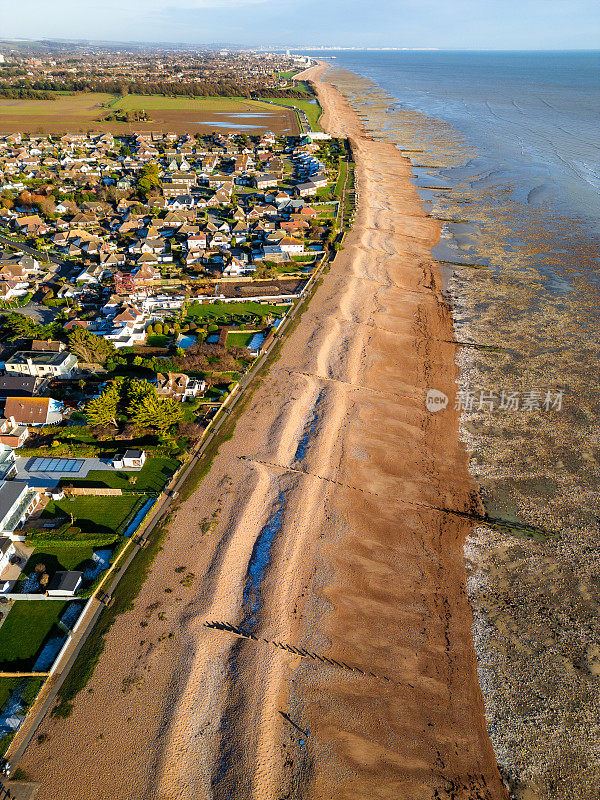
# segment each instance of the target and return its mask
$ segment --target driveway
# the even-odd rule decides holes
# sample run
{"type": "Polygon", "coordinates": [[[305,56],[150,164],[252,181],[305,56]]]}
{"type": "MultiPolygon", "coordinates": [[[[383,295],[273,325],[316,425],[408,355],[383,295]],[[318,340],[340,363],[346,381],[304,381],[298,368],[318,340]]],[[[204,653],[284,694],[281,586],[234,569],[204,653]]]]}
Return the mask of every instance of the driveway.
{"type": "Polygon", "coordinates": [[[45,325],[51,323],[59,313],[60,309],[50,308],[35,302],[31,302],[20,308],[9,309],[13,312],[21,314],[30,318],[37,322],[45,325]]]}

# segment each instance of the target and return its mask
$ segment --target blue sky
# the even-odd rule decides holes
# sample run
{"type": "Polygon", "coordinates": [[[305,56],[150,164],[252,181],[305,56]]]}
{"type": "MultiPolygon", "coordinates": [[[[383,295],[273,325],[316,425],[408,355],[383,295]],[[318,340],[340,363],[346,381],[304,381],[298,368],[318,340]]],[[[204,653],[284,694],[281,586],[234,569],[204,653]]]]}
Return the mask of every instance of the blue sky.
{"type": "Polygon", "coordinates": [[[199,43],[226,42],[243,45],[322,45],[381,47],[435,47],[453,49],[575,49],[598,48],[600,40],[600,3],[596,0],[18,0],[0,0],[1,37],[106,39],[116,41],[159,41],[199,43]]]}

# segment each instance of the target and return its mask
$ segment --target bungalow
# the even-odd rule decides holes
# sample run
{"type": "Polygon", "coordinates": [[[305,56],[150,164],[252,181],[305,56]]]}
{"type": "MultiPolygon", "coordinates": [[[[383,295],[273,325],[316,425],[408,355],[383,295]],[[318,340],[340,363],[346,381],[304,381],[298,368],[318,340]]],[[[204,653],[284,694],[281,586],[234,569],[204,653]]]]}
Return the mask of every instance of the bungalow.
{"type": "Polygon", "coordinates": [[[110,253],[104,253],[100,254],[99,258],[100,264],[106,266],[106,267],[121,266],[125,265],[126,261],[126,257],[124,253],[114,252],[110,253]]]}
{"type": "Polygon", "coordinates": [[[200,250],[190,249],[185,252],[185,264],[187,265],[201,263],[205,255],[205,249],[200,250]]]}
{"type": "Polygon", "coordinates": [[[199,232],[197,233],[189,234],[186,241],[183,245],[183,247],[189,250],[197,250],[206,248],[207,241],[207,237],[205,232],[199,232]]]}
{"type": "Polygon", "coordinates": [[[135,287],[145,285],[147,282],[156,281],[161,279],[161,272],[151,263],[144,263],[132,273],[135,287]]]}
{"type": "Polygon", "coordinates": [[[76,283],[82,283],[86,285],[99,285],[104,277],[106,270],[103,265],[98,265],[85,268],[82,272],[78,274],[75,280],[76,283]]]}
{"type": "Polygon", "coordinates": [[[27,295],[30,285],[28,281],[10,280],[0,280],[0,300],[7,302],[19,297],[24,297],[27,295]]]}
{"type": "Polygon", "coordinates": [[[312,196],[317,195],[318,187],[311,181],[299,184],[295,188],[299,195],[303,197],[308,196],[312,196]]]}
{"type": "Polygon", "coordinates": [[[169,208],[177,210],[188,209],[193,208],[195,204],[194,199],[191,195],[187,194],[183,194],[176,197],[169,201],[169,208]]]}
{"type": "Polygon", "coordinates": [[[5,570],[9,567],[15,558],[20,560],[19,555],[20,555],[16,548],[14,541],[5,536],[0,538],[0,582],[2,585],[1,591],[5,591],[11,586],[10,582],[7,586],[8,575],[5,574],[5,570]]]}
{"type": "Polygon", "coordinates": [[[34,376],[16,374],[10,375],[10,374],[0,376],[0,400],[10,397],[30,397],[40,393],[45,386],[46,381],[34,376]]]}
{"type": "Polygon", "coordinates": [[[224,267],[223,272],[223,276],[239,276],[244,274],[252,269],[246,264],[237,258],[233,257],[229,263],[224,267]]]}
{"type": "Polygon", "coordinates": [[[263,257],[268,260],[279,262],[290,261],[290,256],[282,250],[279,244],[271,245],[266,245],[266,243],[263,247],[263,257]]]}
{"type": "Polygon", "coordinates": [[[310,181],[318,188],[322,188],[327,186],[329,182],[326,174],[321,172],[311,176],[310,181]]]}
{"type": "Polygon", "coordinates": [[[276,174],[261,173],[263,174],[257,174],[252,178],[252,182],[253,186],[257,189],[265,189],[273,187],[277,187],[279,179],[276,174]]]}

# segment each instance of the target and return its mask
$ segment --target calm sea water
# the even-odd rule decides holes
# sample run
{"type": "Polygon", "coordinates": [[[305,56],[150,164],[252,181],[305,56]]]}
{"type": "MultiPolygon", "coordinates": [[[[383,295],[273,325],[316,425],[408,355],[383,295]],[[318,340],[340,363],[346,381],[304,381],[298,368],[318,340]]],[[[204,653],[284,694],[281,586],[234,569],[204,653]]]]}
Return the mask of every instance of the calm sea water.
{"type": "Polygon", "coordinates": [[[332,65],[349,69],[371,79],[402,104],[450,123],[478,148],[481,157],[489,159],[489,166],[503,173],[496,176],[510,183],[518,182],[524,198],[534,191],[531,200],[551,199],[563,210],[585,217],[600,218],[600,52],[395,52],[339,51],[312,55],[333,56],[332,65]]]}
{"type": "Polygon", "coordinates": [[[344,92],[374,136],[391,140],[411,160],[414,181],[428,211],[445,221],[435,257],[444,263],[445,285],[453,308],[457,341],[469,344],[456,350],[461,370],[462,434],[471,455],[470,464],[490,516],[538,529],[534,537],[487,527],[478,529],[467,543],[466,554],[471,567],[468,589],[475,616],[474,635],[489,732],[501,769],[518,800],[597,800],[600,783],[600,544],[600,383],[597,376],[600,359],[600,62],[599,53],[344,52],[308,54],[335,57],[330,79],[344,92]],[[502,405],[508,395],[517,399],[517,405],[502,405]]]}

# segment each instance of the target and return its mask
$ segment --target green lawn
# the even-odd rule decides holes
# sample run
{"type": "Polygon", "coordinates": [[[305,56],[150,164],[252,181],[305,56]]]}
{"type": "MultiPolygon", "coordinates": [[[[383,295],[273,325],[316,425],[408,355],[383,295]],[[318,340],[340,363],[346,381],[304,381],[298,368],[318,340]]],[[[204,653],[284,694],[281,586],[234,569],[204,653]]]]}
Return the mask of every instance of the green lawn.
{"type": "Polygon", "coordinates": [[[36,565],[43,564],[48,572],[52,574],[58,570],[82,570],[91,565],[91,561],[95,547],[83,543],[79,546],[43,544],[37,547],[29,558],[24,570],[25,575],[29,575],[34,572],[36,565]]]}
{"type": "Polygon", "coordinates": [[[292,98],[267,98],[272,102],[278,105],[294,108],[304,111],[309,121],[312,130],[317,131],[322,131],[319,120],[323,111],[317,101],[313,102],[308,100],[292,98]]]}
{"type": "Polygon", "coordinates": [[[170,336],[155,334],[148,336],[147,341],[148,346],[155,347],[165,347],[170,340],[170,336]]]}
{"type": "Polygon", "coordinates": [[[238,332],[232,332],[228,334],[227,339],[227,345],[234,346],[241,346],[246,347],[251,340],[254,334],[252,332],[240,331],[238,332]]]}
{"type": "Polygon", "coordinates": [[[128,94],[111,106],[111,110],[144,110],[148,111],[155,110],[175,111],[182,110],[231,112],[232,113],[250,111],[272,113],[273,109],[267,103],[238,97],[189,97],[185,96],[169,97],[161,95],[142,95],[128,94]]]}
{"type": "Polygon", "coordinates": [[[303,265],[293,261],[290,263],[277,264],[274,268],[275,273],[280,274],[288,274],[288,275],[301,273],[303,265]]]}
{"type": "Polygon", "coordinates": [[[348,172],[348,165],[346,161],[341,161],[339,167],[338,179],[337,180],[334,192],[336,197],[339,199],[341,198],[348,172]]]}
{"type": "MultiPolygon", "coordinates": [[[[138,472],[126,472],[105,470],[90,471],[85,478],[75,479],[63,479],[61,483],[76,486],[101,486],[126,490],[134,490],[138,492],[160,492],[171,476],[179,466],[179,462],[175,459],[169,458],[153,458],[147,459],[142,469],[138,472]],[[135,479],[134,485],[129,482],[130,477],[135,479]]],[[[116,498],[102,498],[105,500],[111,500],[116,498]]]]}
{"type": "Polygon", "coordinates": [[[5,621],[0,629],[0,664],[5,665],[10,664],[17,668],[28,669],[33,665],[37,654],[52,628],[59,618],[66,604],[65,602],[39,600],[41,601],[15,601],[5,621]]]}
{"type": "Polygon", "coordinates": [[[195,303],[190,306],[188,310],[188,316],[195,319],[210,320],[228,320],[246,315],[255,315],[263,318],[271,315],[275,317],[282,317],[287,311],[290,306],[284,305],[279,305],[261,304],[254,302],[238,302],[232,303],[216,302],[209,304],[203,304],[195,303]]]}
{"type": "Polygon", "coordinates": [[[139,501],[139,495],[124,495],[122,496],[87,496],[67,497],[60,501],[50,501],[42,513],[42,519],[56,517],[68,518],[71,513],[74,517],[76,526],[87,532],[108,533],[112,531],[119,532],[121,528],[139,501]]]}
{"type": "Polygon", "coordinates": [[[0,710],[3,708],[11,693],[16,689],[24,682],[24,678],[0,678],[0,710]]]}

